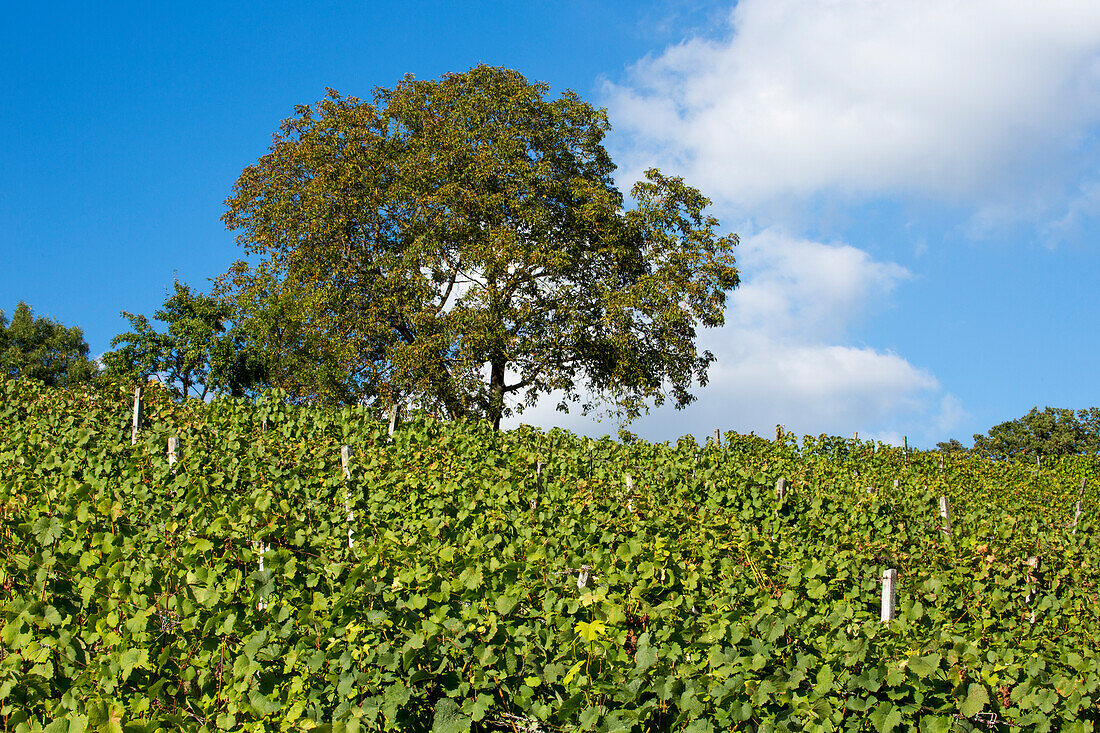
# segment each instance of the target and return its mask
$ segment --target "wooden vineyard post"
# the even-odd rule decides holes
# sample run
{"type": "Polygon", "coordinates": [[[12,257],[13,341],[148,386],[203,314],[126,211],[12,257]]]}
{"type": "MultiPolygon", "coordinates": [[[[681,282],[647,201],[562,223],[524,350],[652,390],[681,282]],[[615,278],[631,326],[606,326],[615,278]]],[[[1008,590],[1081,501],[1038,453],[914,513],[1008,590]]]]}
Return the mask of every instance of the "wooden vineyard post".
{"type": "Polygon", "coordinates": [[[350,465],[352,454],[352,450],[351,446],[346,444],[341,447],[341,463],[345,481],[345,494],[344,507],[348,524],[347,535],[349,549],[353,547],[353,532],[352,525],[354,518],[354,514],[350,508],[350,477],[351,479],[350,465]]]}
{"type": "Polygon", "coordinates": [[[852,440],[855,442],[856,441],[858,441],[858,431],[854,431],[852,440]]]}
{"type": "Polygon", "coordinates": [[[1082,478],[1081,486],[1079,494],[1079,498],[1076,504],[1076,507],[1073,525],[1073,534],[1075,535],[1077,531],[1077,527],[1080,515],[1081,515],[1081,507],[1087,479],[1086,478],[1082,478]]]}
{"type": "Polygon", "coordinates": [[[940,515],[943,521],[942,531],[946,534],[949,539],[953,537],[951,522],[951,514],[948,498],[942,495],[939,499],[939,505],[940,515]]]}
{"type": "MultiPolygon", "coordinates": [[[[260,573],[264,573],[264,555],[269,548],[268,544],[261,540],[257,542],[259,545],[258,568],[260,573]]],[[[268,605],[265,597],[262,594],[257,604],[257,608],[259,611],[263,611],[267,609],[268,605]]],[[[259,582],[263,583],[262,576],[259,582]]]]}
{"type": "Polygon", "coordinates": [[[136,387],[134,393],[134,398],[132,420],[132,425],[131,444],[136,445],[138,433],[140,426],[141,398],[142,387],[136,387]]]}
{"type": "Polygon", "coordinates": [[[900,486],[900,479],[894,479],[893,486],[895,492],[899,490],[900,486]]]}
{"type": "Polygon", "coordinates": [[[720,430],[717,428],[715,428],[714,433],[714,442],[716,447],[720,447],[720,430]]]}
{"type": "Polygon", "coordinates": [[[881,614],[881,622],[886,623],[894,619],[895,610],[897,569],[886,569],[881,579],[882,587],[881,614]]]}
{"type": "Polygon", "coordinates": [[[939,465],[939,471],[943,471],[945,467],[945,462],[944,455],[940,454],[939,465]]]}
{"type": "Polygon", "coordinates": [[[341,463],[342,469],[345,479],[350,479],[350,464],[352,453],[351,445],[346,444],[341,446],[341,463]]]}
{"type": "Polygon", "coordinates": [[[627,510],[633,512],[634,508],[632,497],[634,489],[633,477],[628,473],[624,475],[624,481],[628,495],[626,506],[627,510]]]}
{"type": "Polygon", "coordinates": [[[903,451],[908,454],[907,436],[903,436],[903,451]]]}
{"type": "Polygon", "coordinates": [[[175,464],[178,460],[179,450],[179,439],[175,436],[168,437],[167,446],[167,459],[170,466],[175,464]]]}
{"type": "MultiPolygon", "coordinates": [[[[1029,585],[1037,583],[1039,560],[1038,556],[1032,556],[1028,558],[1027,566],[1028,564],[1027,579],[1029,585]]],[[[1030,618],[1030,623],[1034,625],[1036,616],[1033,603],[1034,595],[1034,589],[1030,589],[1024,601],[1031,607],[1030,618]]]]}
{"type": "Polygon", "coordinates": [[[787,490],[786,479],[782,477],[777,480],[776,485],[776,499],[781,500],[785,497],[787,490]]]}

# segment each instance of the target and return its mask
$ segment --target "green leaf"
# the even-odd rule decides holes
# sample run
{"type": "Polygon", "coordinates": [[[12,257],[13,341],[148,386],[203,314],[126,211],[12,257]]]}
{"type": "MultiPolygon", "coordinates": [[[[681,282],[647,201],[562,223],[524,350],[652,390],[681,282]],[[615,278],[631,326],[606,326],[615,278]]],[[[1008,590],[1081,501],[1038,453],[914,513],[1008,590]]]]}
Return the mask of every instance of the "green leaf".
{"type": "Polygon", "coordinates": [[[989,702],[989,698],[988,693],[984,686],[976,683],[971,683],[968,688],[968,694],[965,701],[960,706],[960,713],[965,717],[971,717],[982,711],[989,702]]]}
{"type": "Polygon", "coordinates": [[[616,555],[624,561],[628,561],[639,554],[641,550],[641,543],[636,539],[632,539],[619,545],[616,550],[616,555]]]}
{"type": "Polygon", "coordinates": [[[56,608],[51,605],[47,605],[42,616],[46,622],[54,626],[62,625],[62,617],[56,608]]]}
{"type": "Polygon", "coordinates": [[[954,716],[937,716],[927,715],[922,718],[920,729],[921,733],[953,733],[956,729],[955,720],[954,716]]]}
{"type": "Polygon", "coordinates": [[[577,661],[570,669],[562,679],[562,684],[567,687],[573,680],[584,665],[584,661],[577,661]]]}
{"type": "Polygon", "coordinates": [[[33,530],[36,538],[40,544],[45,547],[53,544],[62,535],[62,528],[58,517],[41,517],[34,525],[33,530]]]}
{"type": "Polygon", "coordinates": [[[901,725],[902,719],[902,711],[889,701],[884,701],[879,704],[871,715],[871,721],[878,733],[891,733],[895,727],[901,725]]]}
{"type": "Polygon", "coordinates": [[[257,690],[252,690],[248,695],[249,703],[263,716],[273,715],[281,710],[282,706],[277,702],[271,699],[257,690]]]}
{"type": "Polygon", "coordinates": [[[910,657],[907,664],[907,668],[914,674],[920,678],[926,678],[931,676],[938,668],[940,663],[941,657],[938,653],[933,653],[925,656],[915,656],[910,657]]]}
{"type": "Polygon", "coordinates": [[[578,635],[586,641],[590,643],[600,639],[606,631],[606,626],[601,620],[595,620],[590,622],[578,622],[575,626],[575,630],[578,635]]]}
{"type": "Polygon", "coordinates": [[[22,633],[25,623],[24,619],[20,616],[7,623],[0,632],[0,640],[6,645],[10,647],[21,647],[31,638],[33,638],[31,634],[22,633]]]}
{"type": "Polygon", "coordinates": [[[266,628],[262,628],[244,643],[242,650],[248,660],[254,660],[257,653],[263,647],[267,640],[268,632],[266,628]]]}
{"type": "Polygon", "coordinates": [[[503,595],[497,597],[495,604],[498,612],[503,616],[509,615],[518,603],[518,599],[511,596],[503,595]]]}
{"type": "Polygon", "coordinates": [[[479,693],[474,701],[469,701],[463,705],[463,710],[468,713],[473,722],[477,722],[483,719],[493,703],[493,699],[491,695],[479,693]]]}
{"type": "Polygon", "coordinates": [[[635,654],[635,672],[642,672],[652,667],[656,664],[658,656],[656,650],[647,644],[644,646],[640,644],[635,654]]]}
{"type": "Polygon", "coordinates": [[[472,725],[472,718],[462,712],[458,704],[449,698],[441,698],[435,706],[431,733],[466,733],[472,725]]]}
{"type": "Polygon", "coordinates": [[[826,696],[831,692],[834,680],[834,673],[831,666],[827,664],[821,667],[816,676],[815,694],[819,696],[826,696]]]}
{"type": "Polygon", "coordinates": [[[57,718],[42,729],[44,733],[66,733],[69,729],[69,721],[64,718],[57,718]]]}
{"type": "Polygon", "coordinates": [[[124,681],[128,678],[135,667],[142,667],[146,666],[148,658],[148,650],[144,649],[128,649],[121,654],[119,663],[122,670],[122,675],[121,679],[124,681]]]}
{"type": "Polygon", "coordinates": [[[593,730],[600,719],[604,711],[598,706],[587,708],[580,713],[578,720],[580,730],[593,730]]]}

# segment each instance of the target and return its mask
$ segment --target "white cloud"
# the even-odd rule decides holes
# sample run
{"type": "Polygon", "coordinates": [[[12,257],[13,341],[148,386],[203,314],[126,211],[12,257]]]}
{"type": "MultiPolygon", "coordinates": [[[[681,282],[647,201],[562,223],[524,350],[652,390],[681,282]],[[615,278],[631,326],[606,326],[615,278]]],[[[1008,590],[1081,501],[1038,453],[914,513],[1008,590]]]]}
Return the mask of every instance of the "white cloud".
{"type": "Polygon", "coordinates": [[[842,336],[853,322],[864,313],[871,302],[887,296],[899,282],[909,277],[909,272],[897,264],[876,262],[864,251],[845,244],[825,244],[792,236],[780,229],[773,228],[744,239],[738,250],[738,266],[750,277],[732,296],[733,307],[727,315],[728,320],[742,329],[764,331],[774,335],[796,336],[821,342],[842,336]]]}
{"type": "Polygon", "coordinates": [[[935,421],[932,426],[936,432],[937,438],[935,442],[946,439],[945,437],[970,417],[959,399],[955,395],[947,394],[942,397],[939,410],[935,421]]]}
{"type": "Polygon", "coordinates": [[[621,139],[630,141],[625,157],[628,176],[653,162],[683,175],[709,195],[751,209],[773,200],[817,194],[870,195],[910,192],[978,205],[1040,188],[1044,197],[1075,184],[1094,156],[1088,134],[1100,118],[1100,4],[1079,1],[927,0],[918,3],[871,0],[741,0],[729,14],[729,24],[721,40],[695,38],[638,61],[623,84],[606,84],[606,101],[621,139]]]}
{"type": "MultiPolygon", "coordinates": [[[[739,261],[745,283],[730,296],[725,327],[700,333],[700,347],[712,350],[719,360],[710,370],[710,385],[697,393],[701,399],[684,411],[663,407],[628,428],[650,439],[665,440],[689,433],[703,437],[716,428],[771,435],[778,423],[799,434],[849,434],[853,431],[887,430],[896,425],[913,425],[912,435],[935,433],[944,412],[940,386],[933,375],[894,353],[865,346],[845,344],[847,332],[863,313],[882,301],[910,274],[897,264],[877,262],[865,252],[845,244],[815,242],[772,229],[743,239],[739,261]]],[[[557,425],[588,434],[616,433],[617,424],[554,412],[551,398],[509,424],[557,425]]]]}
{"type": "MultiPolygon", "coordinates": [[[[893,291],[914,278],[904,266],[876,259],[861,247],[795,235],[808,212],[846,211],[847,205],[891,198],[908,205],[934,202],[939,218],[962,217],[971,236],[987,236],[1019,221],[1052,222],[1036,229],[1051,241],[1068,237],[1100,210],[1093,169],[1100,157],[1100,4],[1073,2],[819,0],[740,0],[713,35],[676,44],[636,62],[622,82],[605,86],[624,182],[652,164],[681,176],[713,198],[725,217],[757,221],[738,251],[743,285],[731,295],[724,329],[700,333],[700,345],[719,357],[698,402],[681,412],[664,407],[629,428],[651,439],[709,435],[715,427],[771,435],[777,422],[797,433],[851,434],[930,447],[971,419],[961,402],[926,369],[899,354],[855,339],[856,327],[889,303],[893,291]]],[[[615,433],[617,425],[553,413],[551,399],[523,417],[529,422],[560,425],[591,434],[615,433]]],[[[917,259],[930,246],[917,220],[912,255],[917,259]]],[[[818,217],[813,230],[829,231],[829,223],[818,217]]]]}
{"type": "Polygon", "coordinates": [[[1100,181],[1088,180],[1081,183],[1076,194],[1070,197],[1063,207],[1063,213],[1045,226],[1043,233],[1048,247],[1052,248],[1067,240],[1073,241],[1081,238],[1085,222],[1100,212],[1100,181]]]}

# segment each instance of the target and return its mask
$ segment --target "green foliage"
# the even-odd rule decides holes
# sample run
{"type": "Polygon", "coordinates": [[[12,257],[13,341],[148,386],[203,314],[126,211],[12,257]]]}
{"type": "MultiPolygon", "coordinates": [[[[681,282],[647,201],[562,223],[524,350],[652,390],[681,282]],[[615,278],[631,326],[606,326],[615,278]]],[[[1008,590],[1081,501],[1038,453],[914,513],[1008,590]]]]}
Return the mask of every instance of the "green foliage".
{"type": "Polygon", "coordinates": [[[10,323],[0,310],[0,378],[26,378],[38,380],[49,386],[62,387],[88,382],[96,376],[97,368],[88,358],[89,348],[79,327],[68,327],[45,317],[35,318],[30,307],[21,301],[17,306],[10,323]]]}
{"type": "Polygon", "coordinates": [[[245,337],[245,332],[231,321],[234,310],[232,305],[213,297],[192,292],[187,284],[175,281],[173,292],[166,300],[163,308],[155,313],[155,318],[168,326],[165,332],[156,332],[145,316],[122,312],[130,320],[132,331],[116,336],[110,344],[117,350],[102,355],[106,366],[104,380],[128,384],[143,383],[155,375],[180,399],[192,395],[203,399],[215,392],[241,397],[254,391],[263,379],[263,371],[245,337]]]}
{"type": "Polygon", "coordinates": [[[995,426],[988,431],[988,435],[974,435],[974,451],[987,457],[1004,458],[1082,454],[1095,454],[1100,451],[1100,408],[1094,407],[1077,411],[1069,409],[1046,407],[1042,412],[1033,407],[1028,414],[1016,420],[1008,421],[995,426]]]}
{"type": "Polygon", "coordinates": [[[613,404],[629,420],[651,403],[689,404],[693,382],[704,384],[713,355],[695,349],[696,328],[722,325],[726,292],[739,284],[732,253],[737,236],[718,237],[717,220],[702,213],[710,201],[682,181],[651,169],[632,190],[635,207],[627,211],[612,178],[614,166],[601,142],[609,127],[606,115],[570,92],[547,100],[548,85],[529,82],[517,72],[480,65],[468,72],[426,82],[407,77],[392,89],[377,89],[371,103],[331,93],[314,107],[302,106],[284,123],[269,152],[240,175],[223,218],[257,263],[239,262],[221,281],[234,296],[255,342],[265,345],[265,362],[274,382],[295,397],[332,404],[408,399],[453,418],[486,417],[492,422],[554,390],[562,393],[561,410],[592,392],[613,404]]]}
{"type": "Polygon", "coordinates": [[[963,455],[904,451],[834,438],[772,441],[726,433],[722,446],[588,440],[559,430],[494,432],[489,425],[444,423],[416,413],[393,436],[362,407],[331,410],[288,404],[270,394],[253,403],[225,398],[177,403],[166,390],[148,389],[144,430],[130,446],[128,391],[49,391],[24,381],[0,383],[0,720],[10,730],[410,730],[431,731],[968,730],[1090,730],[1100,717],[1100,614],[1095,597],[1100,568],[1094,500],[1100,465],[1091,455],[1052,458],[1042,468],[963,455]],[[887,566],[899,570],[898,614],[889,625],[879,622],[879,576],[887,566]],[[936,499],[943,494],[952,502],[953,538],[940,531],[936,499]],[[180,461],[169,465],[164,446],[170,435],[181,439],[180,461]],[[1083,478],[1090,487],[1075,527],[1073,507],[1083,478]],[[342,444],[354,447],[347,480],[339,464],[342,444]],[[786,477],[789,493],[777,502],[773,486],[786,477]]]}

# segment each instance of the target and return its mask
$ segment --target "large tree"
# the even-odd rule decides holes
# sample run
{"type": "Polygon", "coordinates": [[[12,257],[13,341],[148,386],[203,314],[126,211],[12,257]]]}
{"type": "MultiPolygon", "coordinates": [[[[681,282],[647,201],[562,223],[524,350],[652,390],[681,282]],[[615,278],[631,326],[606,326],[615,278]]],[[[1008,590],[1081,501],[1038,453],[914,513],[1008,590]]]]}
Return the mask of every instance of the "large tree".
{"type": "Polygon", "coordinates": [[[371,103],[330,91],[315,107],[299,106],[277,134],[268,153],[239,176],[223,219],[253,259],[236,265],[221,281],[245,312],[254,338],[267,347],[267,365],[274,381],[302,399],[340,402],[409,399],[441,409],[454,418],[485,416],[496,426],[512,407],[532,404],[543,394],[558,392],[561,410],[588,394],[610,401],[629,420],[651,403],[690,404],[694,383],[705,385],[713,354],[696,348],[696,328],[722,325],[726,292],[739,285],[732,252],[737,235],[719,236],[717,220],[702,213],[710,201],[680,179],[652,170],[632,189],[633,207],[628,209],[611,176],[615,167],[602,144],[609,127],[606,113],[569,92],[550,100],[546,84],[528,82],[519,72],[481,65],[468,72],[425,81],[407,77],[392,89],[375,89],[371,103]]]}
{"type": "Polygon", "coordinates": [[[262,370],[255,359],[244,332],[232,322],[235,306],[222,300],[193,291],[187,284],[176,281],[162,308],[153,315],[166,326],[163,331],[157,331],[145,316],[122,312],[130,322],[132,330],[115,337],[110,344],[115,350],[103,355],[105,378],[130,383],[140,383],[155,375],[180,399],[191,396],[203,399],[216,392],[242,396],[262,383],[262,370]]]}
{"type": "Polygon", "coordinates": [[[89,348],[79,327],[67,327],[51,319],[43,317],[35,318],[31,309],[25,302],[19,302],[9,324],[4,313],[0,310],[0,376],[36,379],[50,386],[66,387],[91,380],[97,373],[97,366],[88,359],[89,348]]]}

